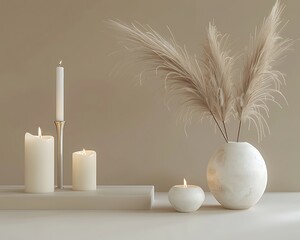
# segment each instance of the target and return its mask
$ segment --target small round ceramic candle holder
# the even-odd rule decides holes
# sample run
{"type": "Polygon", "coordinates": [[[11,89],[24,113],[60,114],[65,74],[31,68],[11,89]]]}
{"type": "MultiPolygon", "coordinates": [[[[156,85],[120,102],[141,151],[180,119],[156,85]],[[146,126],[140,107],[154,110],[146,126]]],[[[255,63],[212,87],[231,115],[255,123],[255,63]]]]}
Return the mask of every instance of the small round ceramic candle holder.
{"type": "Polygon", "coordinates": [[[187,186],[186,181],[184,185],[176,185],[172,187],[169,191],[168,196],[168,198],[171,204],[176,211],[181,212],[188,213],[193,212],[199,209],[203,203],[205,198],[205,195],[203,189],[198,186],[192,185],[188,185],[187,186]]]}

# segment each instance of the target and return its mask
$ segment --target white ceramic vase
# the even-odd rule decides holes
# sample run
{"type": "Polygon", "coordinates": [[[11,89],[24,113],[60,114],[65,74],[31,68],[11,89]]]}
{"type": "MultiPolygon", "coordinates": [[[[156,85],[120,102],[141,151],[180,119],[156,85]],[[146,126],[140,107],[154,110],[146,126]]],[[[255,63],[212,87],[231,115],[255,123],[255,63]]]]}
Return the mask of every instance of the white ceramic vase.
{"type": "Polygon", "coordinates": [[[223,145],[220,149],[215,152],[209,161],[207,171],[207,178],[209,189],[218,202],[225,208],[232,209],[246,209],[255,205],[263,195],[267,184],[267,170],[265,162],[259,151],[249,143],[245,142],[230,142],[223,145]]]}

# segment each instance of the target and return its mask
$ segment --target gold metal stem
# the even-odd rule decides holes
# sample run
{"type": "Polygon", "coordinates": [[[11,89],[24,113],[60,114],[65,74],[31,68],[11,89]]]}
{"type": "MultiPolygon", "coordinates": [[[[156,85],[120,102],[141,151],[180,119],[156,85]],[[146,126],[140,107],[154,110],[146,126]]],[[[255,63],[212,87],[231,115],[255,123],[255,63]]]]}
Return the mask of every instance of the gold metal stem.
{"type": "Polygon", "coordinates": [[[63,132],[65,121],[55,121],[56,128],[57,134],[57,186],[59,189],[63,189],[64,184],[63,183],[64,174],[63,167],[63,132]]]}

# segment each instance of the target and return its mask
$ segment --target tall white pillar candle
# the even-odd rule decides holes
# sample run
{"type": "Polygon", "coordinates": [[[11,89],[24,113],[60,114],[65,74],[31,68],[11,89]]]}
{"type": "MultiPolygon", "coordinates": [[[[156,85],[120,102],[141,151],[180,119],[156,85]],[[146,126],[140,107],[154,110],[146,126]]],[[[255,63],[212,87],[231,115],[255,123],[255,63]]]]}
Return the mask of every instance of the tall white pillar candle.
{"type": "Polygon", "coordinates": [[[53,136],[42,136],[40,127],[38,136],[33,135],[29,133],[25,133],[25,192],[36,193],[45,193],[54,191],[54,140],[53,136]]]}
{"type": "Polygon", "coordinates": [[[64,68],[61,66],[62,62],[61,60],[59,64],[59,65],[56,69],[56,121],[64,121],[64,68]]]}
{"type": "Polygon", "coordinates": [[[96,188],[97,181],[96,180],[96,152],[91,150],[84,150],[83,148],[83,151],[74,152],[72,158],[72,180],[73,190],[77,190],[81,191],[86,190],[95,190],[96,188]]]}

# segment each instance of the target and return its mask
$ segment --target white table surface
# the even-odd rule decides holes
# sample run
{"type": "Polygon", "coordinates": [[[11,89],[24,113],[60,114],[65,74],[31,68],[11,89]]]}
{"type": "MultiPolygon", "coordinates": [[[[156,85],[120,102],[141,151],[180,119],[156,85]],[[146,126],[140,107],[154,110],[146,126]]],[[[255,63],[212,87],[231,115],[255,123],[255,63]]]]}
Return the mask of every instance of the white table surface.
{"type": "Polygon", "coordinates": [[[179,239],[206,240],[211,239],[222,240],[226,239],[235,240],[251,240],[255,239],[270,240],[284,239],[289,240],[300,240],[300,193],[266,193],[256,206],[248,210],[227,210],[222,208],[211,195],[207,193],[204,205],[197,211],[193,213],[178,213],[173,210],[168,202],[166,193],[156,193],[154,208],[149,211],[130,211],[64,210],[60,211],[46,210],[0,210],[0,240],[28,239],[52,240],[88,240],[95,239],[99,240],[122,239],[138,240],[169,239],[174,240],[179,239]]]}

